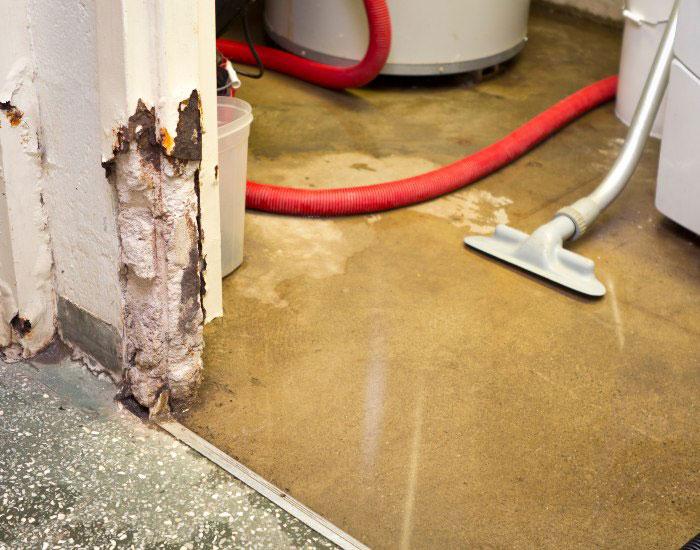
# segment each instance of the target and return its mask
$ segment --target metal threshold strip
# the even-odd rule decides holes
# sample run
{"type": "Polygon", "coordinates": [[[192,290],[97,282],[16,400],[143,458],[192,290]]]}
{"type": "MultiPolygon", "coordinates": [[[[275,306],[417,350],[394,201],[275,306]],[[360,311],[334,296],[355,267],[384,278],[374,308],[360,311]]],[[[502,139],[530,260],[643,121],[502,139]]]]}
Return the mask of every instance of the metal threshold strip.
{"type": "Polygon", "coordinates": [[[358,541],[325,519],[285,493],[249,469],[178,422],[171,420],[155,421],[158,425],[177,439],[232,475],[246,485],[318,533],[345,550],[370,550],[367,546],[358,541]]]}

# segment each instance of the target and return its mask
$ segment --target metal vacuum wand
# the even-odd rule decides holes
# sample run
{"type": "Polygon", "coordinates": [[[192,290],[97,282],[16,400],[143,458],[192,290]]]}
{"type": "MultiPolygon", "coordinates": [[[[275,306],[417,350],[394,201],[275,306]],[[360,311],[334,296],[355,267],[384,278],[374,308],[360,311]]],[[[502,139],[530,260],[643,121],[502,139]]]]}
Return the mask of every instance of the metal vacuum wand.
{"type": "Polygon", "coordinates": [[[637,167],[667,86],[673,54],[673,46],[677,25],[680,0],[676,0],[669,20],[636,110],[622,150],[610,171],[600,185],[589,195],[558,211],[553,220],[541,226],[529,235],[505,225],[497,226],[493,237],[475,236],[466,238],[464,243],[473,248],[578,292],[595,297],[603,296],[607,290],[595,276],[593,260],[564,249],[563,242],[569,239],[575,240],[585,233],[601,212],[613,202],[625,187],[637,167]]]}

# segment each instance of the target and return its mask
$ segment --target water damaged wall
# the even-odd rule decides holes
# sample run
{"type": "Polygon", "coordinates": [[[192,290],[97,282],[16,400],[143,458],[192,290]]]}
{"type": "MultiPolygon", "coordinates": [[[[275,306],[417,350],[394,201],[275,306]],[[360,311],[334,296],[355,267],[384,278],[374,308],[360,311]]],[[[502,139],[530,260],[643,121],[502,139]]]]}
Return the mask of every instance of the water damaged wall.
{"type": "Polygon", "coordinates": [[[0,352],[6,358],[29,357],[50,344],[56,333],[95,369],[106,372],[121,386],[121,396],[133,398],[153,413],[184,406],[194,395],[201,376],[205,305],[210,318],[221,315],[220,241],[218,204],[214,26],[213,4],[204,0],[119,0],[87,3],[76,0],[13,0],[13,16],[0,18],[0,122],[0,352]]]}
{"type": "Polygon", "coordinates": [[[169,401],[176,406],[184,405],[193,393],[201,374],[202,329],[204,318],[201,299],[204,289],[201,257],[199,191],[199,170],[202,157],[201,106],[198,92],[194,90],[180,105],[176,137],[172,138],[166,128],[159,127],[154,106],[149,107],[141,100],[125,126],[118,129],[113,158],[104,163],[106,174],[117,193],[117,225],[121,245],[120,272],[124,306],[124,396],[132,395],[141,405],[152,408],[157,404],[159,408],[169,401]]]}

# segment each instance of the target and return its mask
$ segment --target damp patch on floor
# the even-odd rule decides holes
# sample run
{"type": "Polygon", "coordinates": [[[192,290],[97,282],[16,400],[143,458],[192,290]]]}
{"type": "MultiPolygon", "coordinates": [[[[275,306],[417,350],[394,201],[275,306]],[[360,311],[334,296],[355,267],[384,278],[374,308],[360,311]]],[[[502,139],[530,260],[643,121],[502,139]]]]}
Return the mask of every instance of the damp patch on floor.
{"type": "Polygon", "coordinates": [[[243,264],[236,272],[231,281],[241,295],[280,308],[287,307],[288,301],[280,294],[279,285],[284,281],[302,276],[320,279],[345,273],[347,259],[375,243],[376,237],[374,228],[368,223],[341,224],[334,220],[298,218],[249,213],[246,218],[246,248],[256,250],[256,262],[243,264]]]}
{"type": "Polygon", "coordinates": [[[263,157],[253,157],[250,164],[251,179],[275,185],[310,188],[328,188],[351,187],[376,184],[416,176],[436,169],[441,166],[427,159],[414,156],[394,154],[378,157],[359,152],[344,152],[323,154],[298,154],[270,159],[263,157]]]}
{"type": "Polygon", "coordinates": [[[467,228],[470,233],[483,234],[492,234],[497,224],[509,224],[509,218],[506,208],[514,202],[506,196],[496,196],[483,189],[468,189],[414,206],[413,210],[447,220],[454,226],[467,228]]]}

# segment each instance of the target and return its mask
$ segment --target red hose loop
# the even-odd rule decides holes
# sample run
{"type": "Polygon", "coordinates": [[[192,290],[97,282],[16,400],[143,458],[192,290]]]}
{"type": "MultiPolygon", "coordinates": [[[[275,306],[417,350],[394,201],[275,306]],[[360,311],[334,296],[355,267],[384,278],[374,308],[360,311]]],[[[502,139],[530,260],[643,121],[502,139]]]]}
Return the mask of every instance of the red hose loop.
{"type": "MultiPolygon", "coordinates": [[[[601,104],[614,98],[617,86],[617,76],[612,76],[588,86],[559,102],[495,143],[459,161],[425,174],[397,181],[361,187],[317,190],[278,187],[247,181],[246,204],[248,208],[290,215],[317,216],[339,216],[371,213],[411,205],[449,193],[472,183],[501,168],[521,156],[568,123],[601,104]]],[[[391,42],[391,29],[388,9],[385,0],[364,0],[369,26],[369,45],[364,57],[358,64],[348,67],[337,67],[320,64],[273,48],[256,47],[264,66],[328,88],[346,88],[361,87],[375,78],[388,58],[391,42]]],[[[255,65],[255,60],[246,44],[219,38],[217,48],[229,59],[255,65]]]]}
{"type": "MultiPolygon", "coordinates": [[[[379,73],[384,66],[389,55],[391,44],[391,26],[388,8],[385,0],[364,0],[369,27],[369,46],[362,60],[353,66],[343,67],[330,66],[314,62],[277,49],[256,45],[256,49],[265,68],[283,73],[329,88],[340,89],[361,87],[372,81],[379,73]]],[[[216,42],[217,49],[226,57],[238,62],[255,65],[255,60],[247,44],[219,38],[216,42]]]]}
{"type": "Polygon", "coordinates": [[[253,209],[282,214],[308,216],[336,216],[365,214],[407,206],[441,196],[466,186],[507,165],[524,154],[568,123],[585,113],[615,97],[618,80],[617,76],[611,76],[585,87],[549,108],[495,143],[463,159],[425,174],[391,182],[359,187],[316,190],[279,187],[248,181],[246,195],[246,207],[253,209]]]}

